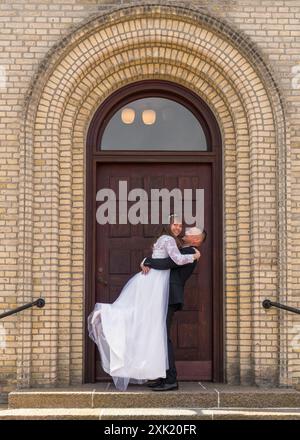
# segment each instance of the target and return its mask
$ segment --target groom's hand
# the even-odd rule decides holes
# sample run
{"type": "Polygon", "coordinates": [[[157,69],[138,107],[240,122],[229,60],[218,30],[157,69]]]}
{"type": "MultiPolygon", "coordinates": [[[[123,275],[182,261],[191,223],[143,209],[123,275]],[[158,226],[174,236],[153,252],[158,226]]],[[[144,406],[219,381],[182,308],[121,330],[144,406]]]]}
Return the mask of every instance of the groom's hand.
{"type": "Polygon", "coordinates": [[[142,273],[146,275],[150,270],[151,268],[147,266],[145,266],[143,265],[144,259],[143,261],[140,265],[140,267],[142,271],[142,273]]]}

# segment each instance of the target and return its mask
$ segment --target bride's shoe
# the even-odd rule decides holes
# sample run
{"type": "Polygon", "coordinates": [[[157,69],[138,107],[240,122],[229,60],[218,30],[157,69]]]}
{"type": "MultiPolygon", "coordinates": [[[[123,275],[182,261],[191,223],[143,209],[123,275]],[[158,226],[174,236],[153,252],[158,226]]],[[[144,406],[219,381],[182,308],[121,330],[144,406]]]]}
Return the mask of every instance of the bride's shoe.
{"type": "Polygon", "coordinates": [[[164,381],[163,382],[155,387],[152,388],[152,391],[165,391],[178,390],[178,383],[177,381],[173,383],[168,383],[164,381]]]}
{"type": "Polygon", "coordinates": [[[158,386],[162,384],[164,380],[163,378],[159,378],[153,381],[149,381],[145,384],[150,388],[153,388],[158,386]]]}

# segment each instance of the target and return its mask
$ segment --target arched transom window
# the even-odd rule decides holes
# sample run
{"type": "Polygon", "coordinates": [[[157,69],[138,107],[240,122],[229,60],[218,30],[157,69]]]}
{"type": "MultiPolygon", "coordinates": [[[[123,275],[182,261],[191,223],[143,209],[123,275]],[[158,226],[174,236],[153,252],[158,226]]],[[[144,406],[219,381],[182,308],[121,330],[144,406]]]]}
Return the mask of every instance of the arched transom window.
{"type": "Polygon", "coordinates": [[[104,129],[98,148],[101,150],[134,150],[145,151],[149,150],[162,151],[208,151],[208,142],[203,128],[198,118],[194,115],[192,111],[180,103],[173,100],[161,97],[146,97],[148,98],[137,99],[124,105],[115,112],[108,121],[104,129]]]}

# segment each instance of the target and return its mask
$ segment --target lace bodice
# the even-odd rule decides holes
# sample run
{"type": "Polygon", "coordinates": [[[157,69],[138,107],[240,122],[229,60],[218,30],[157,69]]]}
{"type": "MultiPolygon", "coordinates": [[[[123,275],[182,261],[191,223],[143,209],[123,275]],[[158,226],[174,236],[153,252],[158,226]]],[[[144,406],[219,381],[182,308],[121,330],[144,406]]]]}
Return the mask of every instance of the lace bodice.
{"type": "Polygon", "coordinates": [[[192,254],[188,255],[182,255],[179,250],[176,243],[175,239],[172,237],[167,235],[163,235],[154,243],[153,249],[152,258],[162,258],[171,257],[174,262],[179,265],[183,265],[188,263],[192,263],[194,260],[192,254]]]}

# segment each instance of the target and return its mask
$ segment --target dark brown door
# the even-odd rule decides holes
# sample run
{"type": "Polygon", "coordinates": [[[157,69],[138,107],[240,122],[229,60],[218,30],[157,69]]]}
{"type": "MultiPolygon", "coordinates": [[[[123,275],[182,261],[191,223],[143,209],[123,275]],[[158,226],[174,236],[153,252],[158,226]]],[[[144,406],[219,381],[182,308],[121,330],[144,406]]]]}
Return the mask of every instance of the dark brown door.
{"type": "MultiPolygon", "coordinates": [[[[178,188],[182,191],[188,188],[193,189],[194,197],[196,188],[204,188],[205,211],[205,227],[209,235],[201,250],[202,256],[193,275],[188,282],[185,291],[185,305],[183,310],[176,313],[172,331],[172,339],[174,344],[179,380],[212,380],[212,225],[212,164],[98,164],[96,174],[96,191],[102,188],[112,188],[118,196],[119,181],[127,181],[128,190],[136,188],[143,188],[149,196],[149,211],[150,209],[150,190],[166,188],[170,190],[178,188]]],[[[160,228],[160,225],[132,224],[100,225],[96,224],[96,269],[95,278],[96,302],[105,302],[112,303],[118,296],[128,279],[140,270],[139,266],[143,256],[151,256],[151,246],[160,228]]],[[[106,376],[101,367],[98,351],[96,357],[96,380],[103,380],[106,376]]],[[[128,202],[128,210],[134,202],[128,202]]]]}
{"type": "MultiPolygon", "coordinates": [[[[85,285],[86,305],[86,318],[93,309],[95,302],[114,302],[128,279],[139,270],[139,265],[143,257],[151,254],[151,246],[158,231],[157,225],[129,224],[113,224],[102,226],[96,222],[96,211],[100,202],[96,202],[96,192],[102,188],[113,188],[118,195],[118,184],[120,180],[128,182],[128,191],[135,188],[143,188],[149,193],[151,189],[172,188],[203,188],[205,203],[205,228],[209,234],[201,250],[202,256],[195,272],[188,282],[185,291],[185,303],[184,310],[176,313],[172,333],[179,376],[180,380],[211,380],[220,382],[224,380],[223,367],[223,317],[222,310],[223,298],[222,283],[223,277],[222,242],[223,238],[222,205],[222,141],[218,124],[211,110],[199,96],[182,86],[166,81],[146,80],[127,85],[111,94],[100,106],[95,113],[90,125],[87,136],[86,163],[86,271],[85,285]],[[181,125],[185,116],[173,118],[162,119],[157,106],[157,123],[176,120],[175,130],[163,131],[166,135],[171,134],[169,148],[164,149],[164,143],[155,145],[150,148],[148,141],[139,147],[141,133],[137,130],[131,138],[134,142],[134,147],[120,135],[116,138],[110,137],[110,142],[103,141],[105,132],[118,133],[119,125],[107,128],[111,120],[128,104],[135,105],[136,123],[140,125],[142,109],[140,99],[144,100],[153,97],[173,100],[188,109],[197,119],[202,128],[206,143],[206,148],[195,149],[186,147],[186,141],[197,138],[193,136],[185,137],[189,130],[181,125]],[[116,145],[112,139],[118,140],[116,145]],[[180,135],[175,137],[175,132],[180,135]]],[[[89,338],[86,331],[85,348],[85,381],[105,380],[107,377],[101,369],[97,350],[95,345],[89,338]]]]}

